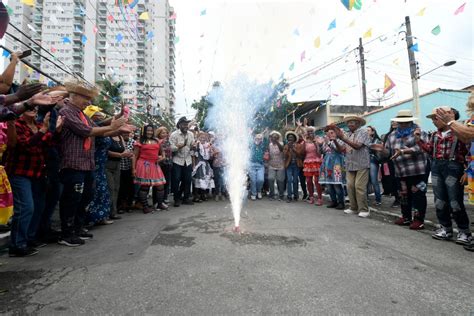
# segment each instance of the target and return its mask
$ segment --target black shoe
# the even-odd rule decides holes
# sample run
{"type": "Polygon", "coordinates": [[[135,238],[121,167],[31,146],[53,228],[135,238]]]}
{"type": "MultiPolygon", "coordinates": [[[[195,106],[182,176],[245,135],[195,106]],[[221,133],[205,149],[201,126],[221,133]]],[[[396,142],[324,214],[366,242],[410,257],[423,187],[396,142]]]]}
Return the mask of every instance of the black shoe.
{"type": "Polygon", "coordinates": [[[463,246],[465,247],[463,248],[467,251],[469,251],[474,252],[474,242],[471,242],[471,244],[463,246]]]}
{"type": "Polygon", "coordinates": [[[39,252],[37,249],[30,247],[26,247],[28,248],[9,248],[9,256],[12,257],[26,257],[35,255],[39,252]]]}
{"type": "Polygon", "coordinates": [[[345,210],[345,204],[341,203],[339,203],[335,208],[335,209],[340,210],[345,210]]]}
{"type": "Polygon", "coordinates": [[[181,203],[181,201],[180,200],[176,200],[174,203],[174,207],[180,207],[181,203]]]}
{"type": "Polygon", "coordinates": [[[194,202],[190,200],[185,200],[181,203],[184,205],[194,205],[194,202]]]}
{"type": "Polygon", "coordinates": [[[327,208],[335,208],[339,205],[338,204],[337,202],[331,202],[331,204],[327,205],[327,208]]]}
{"type": "Polygon", "coordinates": [[[58,243],[59,244],[64,245],[70,247],[75,247],[80,246],[85,244],[85,241],[76,236],[72,236],[72,237],[59,238],[58,243]]]}
{"type": "Polygon", "coordinates": [[[38,241],[34,240],[36,241],[31,241],[27,243],[28,247],[33,248],[37,248],[35,249],[45,247],[47,244],[43,242],[38,241]]]}
{"type": "Polygon", "coordinates": [[[287,198],[286,202],[289,203],[293,202],[292,201],[292,199],[291,198],[287,198]]]}
{"type": "Polygon", "coordinates": [[[93,238],[93,234],[86,232],[82,232],[76,237],[78,237],[82,240],[88,240],[93,238]]]}
{"type": "Polygon", "coordinates": [[[302,198],[303,201],[308,199],[309,195],[308,197],[308,194],[304,194],[302,198]]]}
{"type": "Polygon", "coordinates": [[[400,202],[397,200],[395,200],[391,206],[392,208],[396,208],[400,207],[400,202]]]}
{"type": "Polygon", "coordinates": [[[117,220],[122,219],[122,217],[117,215],[112,215],[108,217],[112,220],[117,220]]]}

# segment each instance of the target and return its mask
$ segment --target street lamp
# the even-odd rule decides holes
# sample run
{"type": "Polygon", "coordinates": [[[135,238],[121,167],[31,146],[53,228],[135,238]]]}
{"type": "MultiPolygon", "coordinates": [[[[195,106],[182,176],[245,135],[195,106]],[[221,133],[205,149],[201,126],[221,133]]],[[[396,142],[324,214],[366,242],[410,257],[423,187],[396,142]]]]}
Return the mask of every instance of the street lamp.
{"type": "Polygon", "coordinates": [[[456,61],[452,60],[454,61],[449,61],[444,63],[444,64],[437,66],[439,67],[434,68],[423,74],[418,76],[418,79],[422,78],[421,77],[426,75],[442,67],[448,67],[453,65],[456,64],[456,61]]]}

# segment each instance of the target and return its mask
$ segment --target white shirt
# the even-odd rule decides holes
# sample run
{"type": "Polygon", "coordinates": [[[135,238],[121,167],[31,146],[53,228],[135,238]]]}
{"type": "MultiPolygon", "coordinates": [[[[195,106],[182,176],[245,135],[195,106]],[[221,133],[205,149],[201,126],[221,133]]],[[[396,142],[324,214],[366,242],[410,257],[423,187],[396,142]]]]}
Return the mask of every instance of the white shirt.
{"type": "Polygon", "coordinates": [[[187,130],[187,134],[183,134],[180,130],[175,130],[170,136],[170,146],[173,153],[173,159],[172,157],[173,162],[181,166],[187,166],[192,164],[191,151],[191,147],[194,142],[194,134],[187,130]],[[178,144],[182,144],[185,143],[185,146],[179,149],[177,148],[178,144]]]}

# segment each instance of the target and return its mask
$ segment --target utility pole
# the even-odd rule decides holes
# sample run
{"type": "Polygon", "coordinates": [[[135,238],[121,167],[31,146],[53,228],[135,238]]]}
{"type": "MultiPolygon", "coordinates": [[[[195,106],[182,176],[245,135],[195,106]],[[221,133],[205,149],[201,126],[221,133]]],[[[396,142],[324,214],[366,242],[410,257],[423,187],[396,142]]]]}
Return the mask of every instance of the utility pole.
{"type": "Polygon", "coordinates": [[[413,100],[413,106],[414,116],[420,119],[420,107],[419,100],[420,102],[418,83],[418,64],[416,61],[414,51],[412,50],[413,42],[413,37],[411,29],[411,25],[409,16],[406,16],[405,19],[406,32],[405,33],[409,60],[411,80],[412,84],[413,100]]]}
{"type": "Polygon", "coordinates": [[[365,65],[364,48],[362,44],[362,38],[359,38],[359,53],[360,59],[362,86],[363,109],[363,113],[367,113],[368,109],[367,104],[367,97],[366,84],[365,69],[365,65]]]}

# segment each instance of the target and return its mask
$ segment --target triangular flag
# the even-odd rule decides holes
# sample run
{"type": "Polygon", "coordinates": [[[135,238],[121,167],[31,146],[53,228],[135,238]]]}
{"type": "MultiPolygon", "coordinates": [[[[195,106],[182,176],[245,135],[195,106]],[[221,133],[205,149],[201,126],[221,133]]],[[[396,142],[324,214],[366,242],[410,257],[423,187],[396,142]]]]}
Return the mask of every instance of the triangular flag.
{"type": "Polygon", "coordinates": [[[52,46],[50,49],[52,53],[54,53],[58,50],[56,48],[52,46]]]}
{"type": "Polygon", "coordinates": [[[301,63],[305,58],[305,51],[303,51],[300,56],[301,63]]]}
{"type": "Polygon", "coordinates": [[[110,15],[106,18],[111,22],[115,21],[114,20],[113,16],[111,15],[110,15]]]}
{"type": "Polygon", "coordinates": [[[396,86],[395,84],[387,74],[385,74],[384,90],[383,93],[385,94],[389,91],[396,86]]]}
{"type": "Polygon", "coordinates": [[[330,30],[336,28],[336,19],[334,19],[329,25],[328,30],[330,30]]]}
{"type": "Polygon", "coordinates": [[[294,62],[289,66],[289,70],[292,71],[293,70],[295,65],[294,62]]]}
{"type": "Polygon", "coordinates": [[[349,27],[354,27],[356,22],[355,18],[353,21],[352,19],[352,21],[349,25],[349,27]]]}
{"type": "Polygon", "coordinates": [[[138,0],[132,0],[134,1],[129,1],[129,8],[132,9],[138,4],[138,0]]]}
{"type": "Polygon", "coordinates": [[[84,35],[82,35],[81,40],[83,44],[86,44],[87,41],[87,37],[84,35]]]}
{"type": "Polygon", "coordinates": [[[368,38],[372,37],[372,28],[371,28],[365,32],[363,36],[363,38],[368,38]]]}
{"type": "Polygon", "coordinates": [[[293,33],[295,36],[299,36],[300,34],[298,29],[296,28],[293,33]]]}
{"type": "Polygon", "coordinates": [[[98,30],[97,26],[94,26],[93,28],[93,32],[95,35],[98,31],[98,30]]]}
{"type": "Polygon", "coordinates": [[[175,20],[177,17],[177,13],[175,12],[168,18],[171,20],[175,20]]]}
{"type": "Polygon", "coordinates": [[[441,30],[440,26],[438,24],[436,27],[432,29],[431,33],[436,36],[440,34],[441,30]]]}
{"type": "Polygon", "coordinates": [[[414,43],[411,47],[410,45],[410,50],[414,51],[412,52],[417,52],[419,51],[418,44],[417,42],[415,45],[414,43]]]}
{"type": "Polygon", "coordinates": [[[150,40],[154,37],[154,33],[151,31],[150,30],[147,34],[147,39],[150,40]]]}
{"type": "Polygon", "coordinates": [[[149,16],[148,12],[144,12],[140,14],[139,19],[142,20],[149,20],[149,16]]]}
{"type": "Polygon", "coordinates": [[[9,16],[13,15],[14,12],[12,8],[7,5],[5,5],[5,6],[7,10],[7,12],[9,16]]]}
{"type": "Polygon", "coordinates": [[[291,95],[295,95],[296,91],[296,89],[294,89],[291,91],[291,95]]]}
{"type": "Polygon", "coordinates": [[[207,10],[205,9],[201,11],[200,15],[203,16],[207,14],[207,10]]]}
{"type": "Polygon", "coordinates": [[[314,44],[315,48],[319,48],[321,43],[321,40],[319,36],[314,40],[314,44]]]}
{"type": "Polygon", "coordinates": [[[281,99],[278,99],[276,103],[276,104],[278,108],[281,107],[281,99]]]}
{"type": "Polygon", "coordinates": [[[457,8],[454,14],[455,15],[457,15],[463,12],[465,7],[466,3],[462,4],[459,8],[457,8]]]}
{"type": "Polygon", "coordinates": [[[423,8],[415,15],[419,16],[423,16],[425,12],[426,7],[423,8]]]}
{"type": "Polygon", "coordinates": [[[175,44],[179,43],[180,39],[179,36],[176,36],[174,40],[174,44],[175,44]]]}
{"type": "Polygon", "coordinates": [[[123,35],[120,33],[116,35],[116,39],[119,44],[123,39],[123,35]]]}
{"type": "Polygon", "coordinates": [[[70,37],[65,36],[67,37],[63,37],[63,39],[62,39],[64,44],[68,43],[72,43],[70,39],[68,38],[70,37]]]}
{"type": "Polygon", "coordinates": [[[29,6],[34,7],[35,5],[35,0],[21,0],[21,4],[22,3],[29,6]]]}
{"type": "Polygon", "coordinates": [[[284,77],[284,72],[282,72],[279,78],[279,80],[282,80],[284,77]]]}
{"type": "Polygon", "coordinates": [[[4,48],[3,51],[2,56],[6,58],[10,57],[11,54],[6,50],[4,48]]]}

